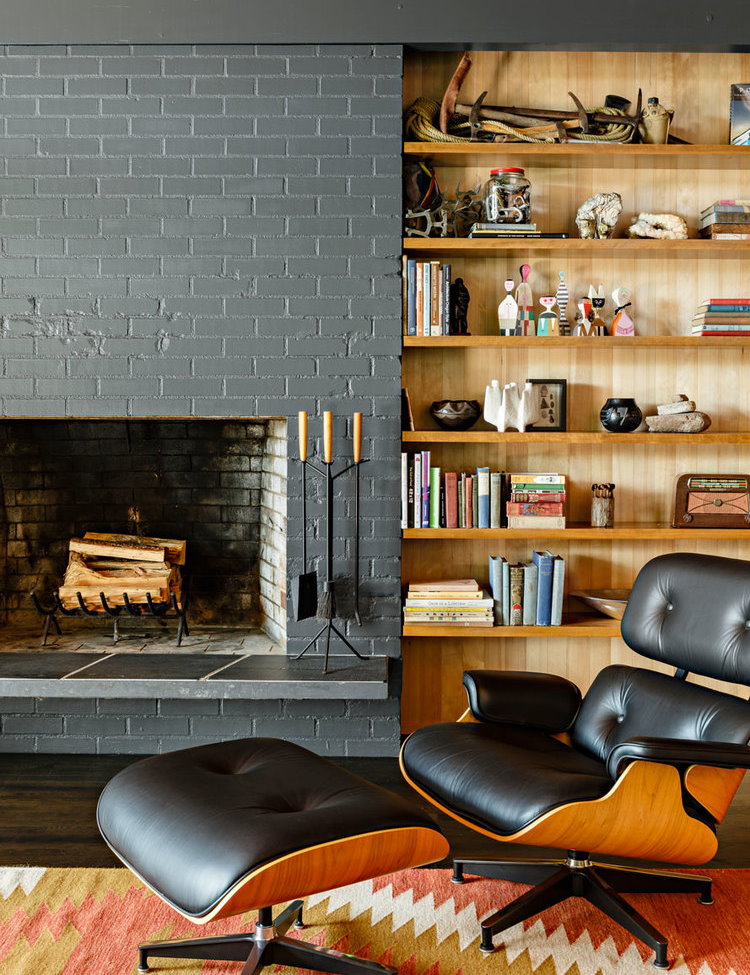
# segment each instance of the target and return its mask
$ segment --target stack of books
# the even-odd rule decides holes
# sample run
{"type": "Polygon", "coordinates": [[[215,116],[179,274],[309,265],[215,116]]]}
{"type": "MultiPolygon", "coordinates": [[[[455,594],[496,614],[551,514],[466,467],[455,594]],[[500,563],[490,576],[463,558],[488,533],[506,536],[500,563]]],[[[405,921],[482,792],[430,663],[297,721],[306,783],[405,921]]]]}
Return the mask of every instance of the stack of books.
{"type": "Polygon", "coordinates": [[[513,626],[552,626],[561,625],[565,574],[565,562],[562,557],[546,550],[533,552],[531,560],[525,563],[509,563],[504,556],[489,556],[490,589],[496,625],[513,626]]]}
{"type": "Polygon", "coordinates": [[[750,334],[750,299],[742,298],[713,298],[702,302],[692,320],[692,334],[707,336],[741,336],[750,334]]]}
{"type": "Polygon", "coordinates": [[[507,527],[511,529],[544,529],[565,528],[565,503],[566,497],[565,476],[557,473],[530,473],[510,474],[510,492],[506,507],[507,519],[507,527]]]}
{"type": "Polygon", "coordinates": [[[750,239],[750,200],[731,199],[717,201],[701,212],[700,223],[700,236],[715,239],[750,239]]]}
{"type": "Polygon", "coordinates": [[[475,239],[480,238],[568,238],[568,233],[543,233],[538,230],[536,223],[474,223],[468,236],[475,239]]]}
{"type": "Polygon", "coordinates": [[[492,627],[494,623],[493,598],[473,579],[461,579],[410,583],[404,609],[405,624],[448,624],[458,626],[492,627]]]}
{"type": "Polygon", "coordinates": [[[419,261],[404,257],[403,278],[403,294],[405,334],[411,336],[436,336],[449,334],[451,265],[436,261],[419,261]]]}

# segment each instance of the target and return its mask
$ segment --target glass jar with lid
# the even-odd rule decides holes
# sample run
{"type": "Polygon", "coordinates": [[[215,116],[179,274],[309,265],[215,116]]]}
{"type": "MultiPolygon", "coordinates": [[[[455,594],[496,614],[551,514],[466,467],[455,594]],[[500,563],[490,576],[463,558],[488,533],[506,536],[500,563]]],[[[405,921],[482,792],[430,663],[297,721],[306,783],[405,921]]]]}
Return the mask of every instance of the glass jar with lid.
{"type": "Polygon", "coordinates": [[[522,167],[503,167],[492,169],[485,187],[484,202],[485,220],[490,223],[529,223],[531,218],[531,184],[522,167]]]}

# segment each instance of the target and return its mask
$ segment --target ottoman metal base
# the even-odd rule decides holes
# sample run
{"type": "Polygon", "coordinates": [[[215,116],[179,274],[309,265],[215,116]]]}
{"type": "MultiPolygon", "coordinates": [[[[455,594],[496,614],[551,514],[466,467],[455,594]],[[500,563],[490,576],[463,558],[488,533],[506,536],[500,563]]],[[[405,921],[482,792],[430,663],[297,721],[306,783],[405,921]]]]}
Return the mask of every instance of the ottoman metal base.
{"type": "Polygon", "coordinates": [[[285,937],[290,927],[302,928],[302,900],[293,901],[275,920],[270,907],[261,909],[255,930],[251,933],[196,939],[149,943],[139,946],[139,973],[150,972],[149,957],[168,957],[237,961],[246,963],[238,975],[254,975],[266,966],[282,965],[339,975],[397,975],[396,969],[327,948],[285,937]]]}

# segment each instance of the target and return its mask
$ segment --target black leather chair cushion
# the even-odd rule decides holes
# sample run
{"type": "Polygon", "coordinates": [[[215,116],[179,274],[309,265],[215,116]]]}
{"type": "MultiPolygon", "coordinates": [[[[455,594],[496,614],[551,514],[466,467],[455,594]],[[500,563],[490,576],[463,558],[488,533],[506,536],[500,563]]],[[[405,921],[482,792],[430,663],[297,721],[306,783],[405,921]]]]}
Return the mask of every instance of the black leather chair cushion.
{"type": "Polygon", "coordinates": [[[554,675],[526,672],[482,670],[484,671],[464,671],[463,681],[472,715],[483,721],[532,727],[551,732],[562,732],[569,728],[575,718],[581,702],[581,691],[567,679],[554,675]]]}
{"type": "Polygon", "coordinates": [[[699,674],[737,683],[750,684],[750,562],[696,554],[670,554],[654,558],[641,569],[633,587],[622,623],[622,637],[634,651],[642,655],[699,674]]]}
{"type": "Polygon", "coordinates": [[[101,833],[115,852],[171,905],[196,918],[205,914],[243,877],[265,863],[292,852],[338,839],[391,828],[418,826],[436,829],[434,822],[409,801],[352,774],[296,745],[274,739],[252,738],[187,749],[139,761],[116,775],[103,790],[96,813],[101,833]]]}
{"type": "Polygon", "coordinates": [[[745,744],[750,738],[750,703],[745,700],[666,675],[643,669],[615,665],[606,668],[599,673],[585,696],[571,734],[573,745],[606,764],[613,747],[631,738],[646,737],[745,744]]]}
{"type": "Polygon", "coordinates": [[[412,781],[441,804],[472,823],[502,835],[514,833],[550,809],[571,801],[597,799],[613,786],[602,762],[574,750],[542,731],[507,725],[471,723],[436,724],[422,729],[405,742],[402,754],[404,768],[412,781]]]}

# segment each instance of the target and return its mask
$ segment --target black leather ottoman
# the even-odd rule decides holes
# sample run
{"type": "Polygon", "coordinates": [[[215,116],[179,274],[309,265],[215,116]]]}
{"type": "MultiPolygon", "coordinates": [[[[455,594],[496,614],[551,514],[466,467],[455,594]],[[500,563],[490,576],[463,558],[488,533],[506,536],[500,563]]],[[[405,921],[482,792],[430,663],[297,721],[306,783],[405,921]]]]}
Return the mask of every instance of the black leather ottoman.
{"type": "Polygon", "coordinates": [[[290,925],[301,926],[301,901],[294,901],[274,921],[271,905],[441,859],[448,854],[448,844],[431,819],[407,800],[362,779],[296,745],[273,739],[255,738],[208,745],[145,759],[126,768],[110,781],[100,797],[97,814],[100,832],[111,849],[144,883],[182,915],[200,924],[259,908],[259,917],[254,931],[237,935],[139,946],[139,971],[148,971],[148,958],[157,956],[245,961],[240,975],[250,975],[267,965],[284,965],[348,975],[394,972],[391,968],[285,937],[290,925]]]}

